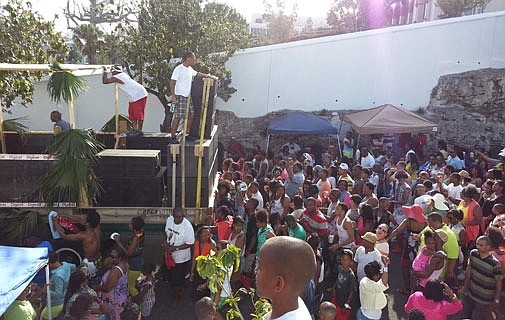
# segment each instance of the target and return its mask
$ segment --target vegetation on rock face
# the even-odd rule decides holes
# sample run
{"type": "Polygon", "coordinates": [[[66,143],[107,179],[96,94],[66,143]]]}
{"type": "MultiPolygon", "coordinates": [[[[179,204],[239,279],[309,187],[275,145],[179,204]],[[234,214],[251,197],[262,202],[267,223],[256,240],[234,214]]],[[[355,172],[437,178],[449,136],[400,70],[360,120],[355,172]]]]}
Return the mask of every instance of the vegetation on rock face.
{"type": "MultiPolygon", "coordinates": [[[[52,22],[45,22],[40,15],[32,11],[30,3],[17,0],[10,0],[5,4],[0,4],[0,61],[3,63],[23,63],[27,64],[32,63],[47,63],[54,60],[62,60],[66,53],[66,48],[60,33],[54,32],[54,26],[52,22]]],[[[16,98],[21,100],[21,105],[25,107],[32,103],[33,87],[33,79],[38,80],[42,75],[41,71],[34,73],[27,71],[14,72],[10,71],[0,71],[0,92],[1,108],[8,112],[13,105],[16,98]]]]}

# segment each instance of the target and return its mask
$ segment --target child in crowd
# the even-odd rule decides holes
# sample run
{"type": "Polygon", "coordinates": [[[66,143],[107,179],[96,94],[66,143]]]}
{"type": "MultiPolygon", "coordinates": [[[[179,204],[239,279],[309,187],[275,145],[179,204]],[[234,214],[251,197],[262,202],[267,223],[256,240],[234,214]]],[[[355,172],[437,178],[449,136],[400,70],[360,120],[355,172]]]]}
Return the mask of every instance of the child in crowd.
{"type": "Polygon", "coordinates": [[[230,210],[227,206],[223,205],[218,208],[216,212],[216,216],[214,224],[212,228],[212,232],[217,235],[217,240],[219,241],[224,240],[228,240],[231,230],[233,222],[233,217],[230,210]]]}
{"type": "Polygon", "coordinates": [[[359,284],[360,299],[361,305],[356,316],[358,320],[382,319],[382,310],[387,304],[387,299],[384,293],[384,291],[388,289],[388,268],[389,260],[387,257],[383,257],[382,262],[386,266],[382,268],[383,272],[381,275],[381,265],[376,261],[371,261],[363,268],[366,276],[362,278],[359,284]]]}
{"type": "Polygon", "coordinates": [[[139,294],[133,298],[140,303],[140,311],[142,320],[148,320],[151,314],[152,309],[155,303],[155,293],[154,289],[156,281],[155,280],[155,265],[151,263],[148,263],[143,265],[142,271],[142,275],[137,279],[136,284],[137,289],[139,294]]]}
{"type": "Polygon", "coordinates": [[[304,207],[303,198],[303,197],[299,195],[295,195],[292,200],[293,202],[294,210],[291,214],[295,217],[296,220],[299,220],[301,215],[305,209],[304,207]]]}
{"type": "MultiPolygon", "coordinates": [[[[60,262],[58,254],[54,251],[50,251],[48,256],[50,272],[50,285],[51,283],[50,295],[52,303],[51,310],[53,317],[58,317],[63,310],[64,301],[69,281],[70,276],[72,272],[76,267],[75,265],[65,262],[60,262]]],[[[42,317],[48,320],[49,314],[47,307],[45,307],[42,312],[42,317]]]]}
{"type": "Polygon", "coordinates": [[[376,230],[377,242],[375,245],[375,247],[382,255],[389,256],[389,243],[388,243],[386,238],[388,234],[389,230],[389,226],[384,223],[383,223],[378,226],[376,230]]]}
{"type": "Polygon", "coordinates": [[[257,296],[271,300],[272,306],[272,310],[264,316],[264,319],[311,319],[311,316],[304,303],[300,297],[306,285],[313,277],[316,271],[316,265],[314,253],[310,245],[303,241],[292,237],[274,237],[264,243],[260,251],[256,273],[256,278],[257,296]],[[290,265],[290,269],[285,267],[290,265]]]}
{"type": "Polygon", "coordinates": [[[216,244],[212,238],[209,228],[204,226],[199,229],[196,234],[196,240],[194,246],[193,255],[190,272],[189,280],[193,285],[193,301],[197,300],[204,296],[209,294],[208,289],[198,290],[198,288],[206,281],[201,278],[198,272],[196,272],[196,257],[201,256],[208,256],[212,251],[216,251],[216,244]]]}
{"type": "Polygon", "coordinates": [[[354,300],[357,293],[356,278],[351,267],[353,263],[353,252],[348,249],[344,249],[341,256],[341,265],[338,266],[337,273],[337,278],[334,287],[334,300],[332,301],[336,307],[336,316],[332,319],[339,320],[346,320],[349,318],[354,300]]]}
{"type": "Polygon", "coordinates": [[[129,225],[129,229],[133,232],[133,236],[129,239],[126,247],[122,244],[119,234],[114,239],[116,243],[125,253],[128,258],[128,263],[129,267],[128,272],[128,287],[130,295],[134,296],[138,294],[136,287],[136,279],[140,276],[143,264],[144,264],[144,242],[145,238],[144,233],[144,221],[142,217],[133,217],[129,225]]]}
{"type": "MultiPolygon", "coordinates": [[[[436,245],[435,234],[429,231],[424,232],[425,245],[420,250],[420,254],[417,255],[412,264],[412,269],[414,272],[414,276],[417,272],[421,273],[425,271],[428,266],[429,262],[431,258],[435,253],[436,249],[436,245]]],[[[425,278],[423,279],[418,279],[418,285],[423,288],[425,284],[429,279],[425,278]]]]}
{"type": "Polygon", "coordinates": [[[322,320],[333,320],[338,319],[337,314],[337,310],[334,304],[331,303],[327,301],[325,301],[320,304],[319,311],[319,319],[322,320]]]}
{"type": "Polygon", "coordinates": [[[211,298],[209,297],[203,297],[195,303],[194,309],[196,314],[197,320],[221,320],[223,319],[217,311],[213,302],[211,298]]]}
{"type": "Polygon", "coordinates": [[[464,273],[463,266],[467,265],[466,264],[467,251],[466,244],[466,233],[465,228],[461,222],[463,218],[463,212],[456,209],[452,209],[447,212],[447,219],[452,232],[454,233],[458,242],[459,250],[459,255],[457,267],[456,271],[456,275],[460,275],[461,281],[464,276],[463,273],[464,273]]]}

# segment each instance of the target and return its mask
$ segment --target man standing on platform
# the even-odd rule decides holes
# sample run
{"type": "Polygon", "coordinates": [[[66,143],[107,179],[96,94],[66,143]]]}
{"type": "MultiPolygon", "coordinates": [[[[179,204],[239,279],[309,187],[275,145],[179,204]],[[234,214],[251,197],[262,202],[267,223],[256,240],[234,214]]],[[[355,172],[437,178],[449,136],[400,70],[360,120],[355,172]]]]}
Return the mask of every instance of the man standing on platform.
{"type": "Polygon", "coordinates": [[[134,80],[127,74],[122,69],[119,65],[112,68],[112,77],[108,77],[107,71],[106,67],[103,67],[103,73],[102,80],[103,84],[117,83],[120,89],[127,93],[130,99],[128,111],[130,120],[132,121],[133,131],[128,133],[129,136],[142,136],[143,134],[142,130],[144,119],[144,112],[147,101],[147,91],[143,86],[134,80]]]}
{"type": "Polygon", "coordinates": [[[64,131],[70,130],[70,124],[66,121],[62,119],[62,114],[58,111],[52,111],[50,115],[50,118],[53,123],[54,121],[54,132],[57,133],[64,131]]]}
{"type": "MultiPolygon", "coordinates": [[[[186,114],[186,107],[191,90],[191,88],[193,77],[212,78],[217,81],[217,77],[213,76],[209,74],[205,74],[195,71],[191,66],[195,64],[196,60],[196,55],[192,52],[185,52],[182,57],[182,63],[175,68],[171,77],[170,86],[172,97],[172,103],[174,106],[174,112],[171,127],[171,143],[178,143],[176,137],[176,133],[180,120],[185,118],[186,114]]],[[[189,133],[193,122],[195,111],[192,101],[190,100],[186,133],[189,133]]]]}

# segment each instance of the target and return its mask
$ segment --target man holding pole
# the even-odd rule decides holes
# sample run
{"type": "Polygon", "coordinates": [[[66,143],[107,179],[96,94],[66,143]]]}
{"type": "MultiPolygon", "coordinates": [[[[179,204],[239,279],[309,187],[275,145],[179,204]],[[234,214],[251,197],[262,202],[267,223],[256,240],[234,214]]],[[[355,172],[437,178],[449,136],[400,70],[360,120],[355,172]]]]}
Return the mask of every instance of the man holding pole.
{"type": "Polygon", "coordinates": [[[180,120],[186,116],[186,108],[189,98],[189,108],[186,132],[189,132],[192,125],[195,112],[195,110],[190,98],[191,88],[193,77],[213,78],[213,79],[217,80],[217,78],[209,74],[205,74],[195,71],[191,66],[195,64],[196,60],[196,55],[192,52],[185,52],[182,57],[182,63],[175,68],[171,77],[170,86],[172,97],[172,103],[174,106],[174,112],[171,127],[171,143],[178,143],[176,137],[176,133],[180,120]]]}
{"type": "Polygon", "coordinates": [[[142,130],[144,119],[144,112],[147,101],[147,92],[145,88],[125,73],[120,66],[115,66],[111,69],[112,73],[112,77],[109,78],[106,67],[104,65],[102,80],[103,84],[107,84],[116,83],[123,91],[127,93],[130,99],[128,111],[130,120],[132,121],[133,131],[128,133],[129,136],[142,136],[143,134],[142,130]]]}

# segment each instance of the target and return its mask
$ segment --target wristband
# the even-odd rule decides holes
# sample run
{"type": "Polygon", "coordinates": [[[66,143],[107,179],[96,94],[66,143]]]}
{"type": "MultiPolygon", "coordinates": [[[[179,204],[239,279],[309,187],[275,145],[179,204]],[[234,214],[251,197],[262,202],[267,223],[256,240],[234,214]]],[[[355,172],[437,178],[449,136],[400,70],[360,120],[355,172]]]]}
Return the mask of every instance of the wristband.
{"type": "Polygon", "coordinates": [[[388,267],[383,267],[383,272],[388,272],[388,267]]]}

